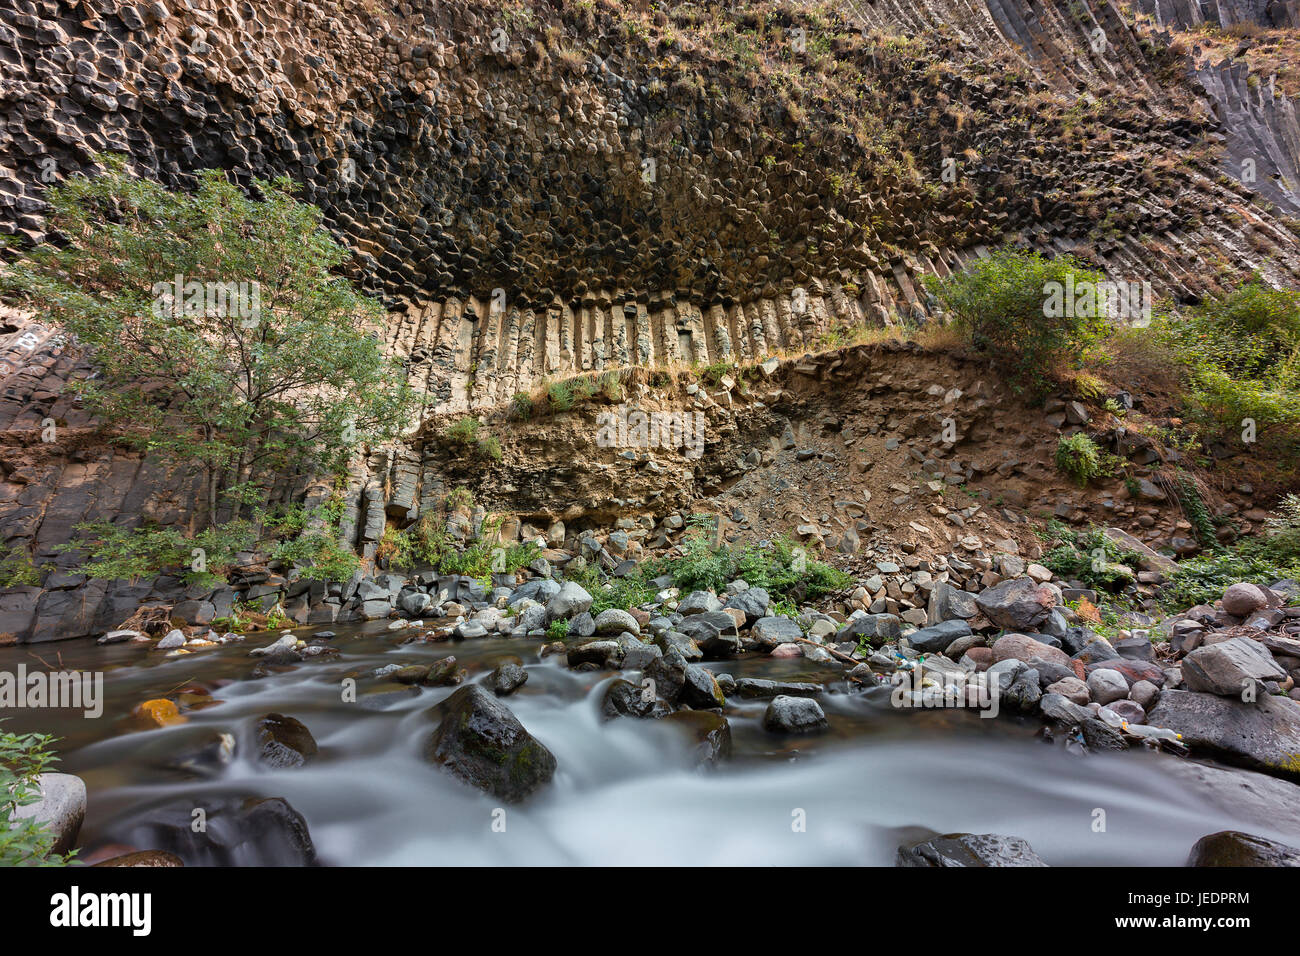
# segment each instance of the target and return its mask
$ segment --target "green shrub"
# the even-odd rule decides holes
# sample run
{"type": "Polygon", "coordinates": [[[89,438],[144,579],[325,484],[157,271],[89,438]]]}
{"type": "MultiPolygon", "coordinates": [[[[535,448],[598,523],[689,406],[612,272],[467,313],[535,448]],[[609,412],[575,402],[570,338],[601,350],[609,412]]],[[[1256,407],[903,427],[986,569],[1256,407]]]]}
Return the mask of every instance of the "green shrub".
{"type": "Polygon", "coordinates": [[[487,435],[478,443],[477,448],[481,454],[495,461],[501,461],[503,457],[503,452],[499,441],[494,435],[487,435]]]}
{"type": "Polygon", "coordinates": [[[1253,419],[1260,433],[1271,430],[1293,441],[1300,437],[1300,292],[1270,288],[1257,278],[1222,297],[1207,301],[1186,315],[1161,317],[1154,327],[1155,335],[1191,370],[1193,410],[1201,420],[1211,422],[1227,433],[1238,434],[1244,419],[1253,419]]]}
{"type": "Polygon", "coordinates": [[[1051,539],[1055,543],[1040,560],[1043,565],[1061,578],[1080,582],[1090,589],[1114,592],[1135,581],[1132,571],[1140,563],[1142,555],[1126,551],[1106,535],[1102,528],[1091,528],[1077,533],[1061,525],[1052,527],[1051,539]]]}
{"type": "Polygon", "coordinates": [[[720,593],[731,580],[742,579],[752,586],[764,588],[774,601],[795,604],[841,590],[851,582],[851,577],[828,564],[808,557],[805,551],[785,537],[774,539],[766,549],[754,545],[734,546],[726,544],[715,546],[716,519],[708,515],[693,515],[682,546],[682,556],[649,563],[645,573],[650,577],[667,573],[682,592],[710,589],[720,593]]]}
{"type": "Polygon", "coordinates": [[[73,528],[80,536],[56,548],[59,552],[83,552],[87,557],[75,570],[94,579],[138,581],[155,577],[163,573],[176,572],[186,584],[214,586],[224,582],[224,572],[233,564],[238,553],[252,548],[257,542],[258,535],[252,523],[244,518],[207,528],[191,538],[176,528],[139,527],[129,528],[106,522],[80,523],[73,528]]]}
{"type": "Polygon", "coordinates": [[[562,618],[552,622],[546,629],[546,638],[550,641],[562,641],[566,639],[569,630],[570,620],[562,618]]]}
{"type": "Polygon", "coordinates": [[[566,411],[572,409],[575,403],[573,386],[568,382],[551,382],[547,387],[547,398],[552,411],[566,411]]]}
{"type": "Polygon", "coordinates": [[[349,580],[360,566],[360,559],[355,552],[341,544],[337,534],[331,530],[305,533],[279,543],[273,550],[271,556],[273,560],[288,565],[298,567],[304,580],[323,582],[343,582],[349,580]]]}
{"type": "Polygon", "coordinates": [[[426,513],[412,527],[399,531],[391,528],[386,531],[375,556],[384,557],[393,568],[429,567],[441,574],[461,574],[488,581],[493,573],[513,574],[533,561],[542,553],[540,547],[533,541],[516,543],[506,546],[492,540],[500,520],[485,523],[480,537],[459,546],[446,534],[442,521],[437,515],[426,513]]]}
{"type": "Polygon", "coordinates": [[[496,461],[502,460],[503,455],[499,440],[485,429],[477,418],[470,416],[463,416],[447,428],[444,437],[448,442],[472,449],[478,454],[496,461]]]}
{"type": "Polygon", "coordinates": [[[1105,474],[1101,449],[1097,445],[1087,434],[1081,432],[1068,437],[1063,435],[1059,437],[1055,457],[1056,467],[1083,488],[1091,480],[1105,474]]]}
{"type": "Polygon", "coordinates": [[[468,445],[476,444],[479,437],[480,421],[472,416],[464,416],[449,426],[445,434],[446,439],[457,444],[468,445]]]}
{"type": "Polygon", "coordinates": [[[18,735],[0,731],[0,867],[19,866],[55,866],[67,864],[75,854],[60,855],[51,852],[57,836],[33,818],[15,819],[14,814],[18,808],[37,802],[40,798],[38,778],[57,758],[50,749],[56,738],[39,734],[18,735]]]}
{"type": "Polygon", "coordinates": [[[1109,327],[1102,302],[1092,289],[1105,277],[1069,256],[1048,259],[1036,253],[1001,250],[945,278],[927,276],[925,282],[975,348],[988,354],[1010,374],[1013,386],[1039,395],[1050,388],[1053,375],[1066,367],[1077,367],[1090,347],[1098,343],[1109,327]],[[1072,287],[1082,290],[1068,309],[1052,310],[1050,289],[1072,287]],[[1047,314],[1059,310],[1063,315],[1047,314]]]}
{"type": "Polygon", "coordinates": [[[205,474],[206,524],[216,524],[221,493],[257,482],[265,489],[281,474],[344,465],[357,444],[395,438],[418,405],[398,359],[387,356],[369,326],[383,321],[382,304],[361,294],[338,270],[352,254],[328,235],[320,209],[293,197],[299,187],[286,177],[240,185],[219,168],[196,171],[192,188],[174,190],[129,171],[126,156],[95,156],[104,171],[92,177],[73,175],[47,190],[49,239],[0,272],[0,290],[76,340],[98,373],[68,383],[86,405],[126,443],[205,474]]]}
{"type": "Polygon", "coordinates": [[[1265,520],[1266,546],[1269,552],[1280,561],[1288,561],[1300,559],[1300,495],[1288,494],[1282,499],[1276,512],[1265,520]]]}
{"type": "Polygon", "coordinates": [[[95,579],[137,581],[175,572],[187,584],[214,587],[220,585],[241,551],[266,550],[273,561],[300,567],[307,580],[346,581],[359,566],[359,558],[339,542],[338,523],[342,515],[342,499],[336,496],[323,504],[309,509],[299,504],[273,513],[258,509],[251,520],[242,518],[211,526],[192,536],[176,528],[139,527],[129,528],[106,522],[90,522],[76,525],[77,538],[55,548],[61,552],[78,552],[86,557],[74,570],[95,579]]]}
{"type": "Polygon", "coordinates": [[[610,371],[600,378],[599,388],[602,395],[611,402],[621,401],[624,395],[622,377],[618,371],[610,371]]]}
{"type": "Polygon", "coordinates": [[[1197,604],[1211,604],[1222,597],[1224,591],[1233,583],[1246,582],[1266,586],[1283,579],[1300,579],[1300,558],[1282,558],[1269,548],[1267,540],[1252,538],[1220,551],[1201,555],[1182,562],[1162,588],[1159,597],[1160,603],[1169,610],[1181,610],[1197,604]]]}
{"type": "Polygon", "coordinates": [[[521,391],[516,393],[511,400],[510,411],[511,416],[519,420],[526,421],[531,418],[534,410],[533,401],[529,393],[521,391]]]}
{"type": "Polygon", "coordinates": [[[15,545],[6,552],[0,560],[0,589],[4,589],[22,586],[38,586],[42,580],[41,572],[36,567],[28,550],[21,545],[15,545]]]}
{"type": "Polygon", "coordinates": [[[566,572],[565,578],[581,585],[592,595],[593,603],[589,611],[594,616],[605,610],[612,608],[627,610],[652,601],[657,593],[644,566],[634,569],[633,573],[623,577],[606,575],[593,564],[589,563],[579,571],[570,574],[566,572]]]}

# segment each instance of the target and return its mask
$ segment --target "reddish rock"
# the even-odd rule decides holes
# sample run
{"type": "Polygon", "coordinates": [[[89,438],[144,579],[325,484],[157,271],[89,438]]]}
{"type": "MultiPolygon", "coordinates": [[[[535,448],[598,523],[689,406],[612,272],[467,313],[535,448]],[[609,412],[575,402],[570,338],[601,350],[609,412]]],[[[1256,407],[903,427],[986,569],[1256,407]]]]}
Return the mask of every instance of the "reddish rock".
{"type": "Polygon", "coordinates": [[[1056,648],[1023,634],[1007,634],[997,640],[992,647],[992,657],[994,662],[1012,659],[1017,659],[1028,663],[1037,658],[1064,666],[1070,666],[1070,658],[1063,650],[1056,648]]]}

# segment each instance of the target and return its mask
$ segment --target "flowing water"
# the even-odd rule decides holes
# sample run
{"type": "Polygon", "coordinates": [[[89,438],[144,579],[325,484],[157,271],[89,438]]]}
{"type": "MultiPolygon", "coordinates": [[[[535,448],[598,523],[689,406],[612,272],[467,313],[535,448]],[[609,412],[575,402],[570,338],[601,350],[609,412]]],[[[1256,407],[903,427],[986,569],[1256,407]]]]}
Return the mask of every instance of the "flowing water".
{"type": "MultiPolygon", "coordinates": [[[[1207,833],[1235,827],[1294,841],[1297,833],[1244,825],[1212,794],[1189,786],[1169,769],[1174,758],[1143,751],[1094,755],[1036,739],[1039,719],[984,718],[960,711],[900,711],[889,706],[886,689],[850,692],[839,673],[804,661],[763,658],[708,664],[716,673],[831,682],[822,700],[832,732],[818,737],[778,737],[762,731],[763,701],[728,701],[733,757],[714,770],[694,766],[693,745],[672,722],[599,718],[599,701],[614,672],[572,672],[555,658],[537,659],[537,641],[491,638],[460,643],[399,645],[403,635],[377,624],[336,629],[340,656],[279,669],[256,679],[250,651],[276,635],[253,635],[245,642],[169,659],[140,645],[0,647],[0,671],[43,666],[103,670],[106,704],[98,720],[68,710],[11,710],[5,728],[59,734],[62,768],[86,780],[90,803],[80,842],[84,853],[106,844],[133,844],[153,805],[179,797],[196,805],[230,791],[283,797],[305,817],[322,863],[359,865],[498,864],[893,864],[899,841],[927,830],[1001,833],[1024,837],[1050,865],[1182,865],[1193,842],[1207,833]],[[421,748],[436,724],[429,709],[455,688],[406,688],[367,675],[383,664],[426,662],[454,653],[475,681],[511,655],[526,663],[530,680],[505,701],[528,730],[557,756],[557,777],[524,805],[504,806],[421,759],[421,748]],[[269,711],[293,716],[308,725],[321,751],[305,768],[271,770],[255,762],[251,725],[269,711]],[[172,693],[190,683],[206,687],[218,703],[186,712],[185,724],[146,730],[130,712],[141,701],[172,693]],[[175,768],[217,731],[233,733],[240,743],[235,760],[213,777],[175,768]],[[357,702],[346,702],[341,687],[345,677],[357,677],[357,702]]],[[[272,850],[244,849],[241,863],[277,863],[272,850]]]]}

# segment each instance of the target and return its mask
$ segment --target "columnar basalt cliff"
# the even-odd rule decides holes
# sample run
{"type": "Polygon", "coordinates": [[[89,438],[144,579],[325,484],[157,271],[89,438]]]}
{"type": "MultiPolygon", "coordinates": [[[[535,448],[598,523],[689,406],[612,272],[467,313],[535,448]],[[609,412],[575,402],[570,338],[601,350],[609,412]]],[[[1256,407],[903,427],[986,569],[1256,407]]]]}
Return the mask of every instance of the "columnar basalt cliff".
{"type": "MultiPolygon", "coordinates": [[[[590,371],[745,361],[811,348],[836,329],[924,323],[938,317],[923,277],[948,274],[1002,242],[1081,256],[1116,278],[1149,281],[1157,295],[1193,303],[1228,274],[1258,271],[1276,285],[1300,280],[1300,145],[1294,96],[1240,62],[1211,64],[1189,40],[1209,16],[1199,4],[1153,0],[1136,4],[953,0],[914,4],[853,1],[724,16],[710,4],[623,10],[618,3],[449,3],[18,0],[0,14],[0,228],[22,244],[43,239],[45,186],[93,169],[98,152],[125,152],[138,174],[185,187],[196,169],[219,167],[238,180],[287,175],[355,255],[349,274],[386,303],[385,337],[426,399],[410,444],[371,452],[350,485],[345,534],[369,557],[388,521],[407,523],[455,484],[458,464],[435,439],[436,423],[468,411],[485,414],[542,382],[590,371]]],[[[66,562],[54,550],[81,520],[140,514],[167,524],[189,521],[192,495],[157,478],[152,464],[107,448],[61,385],[88,364],[42,317],[5,312],[0,329],[4,487],[0,510],[7,545],[20,541],[38,561],[66,562]],[[44,422],[60,424],[58,442],[40,441],[44,422]]],[[[714,452],[679,482],[652,477],[624,488],[616,470],[554,500],[525,487],[558,462],[555,447],[539,447],[484,499],[535,522],[564,518],[572,527],[659,518],[739,480],[738,455],[714,452]]],[[[170,580],[118,590],[56,573],[1,598],[0,633],[37,640],[112,627],[142,597],[175,589],[170,580]]],[[[1298,4],[1217,3],[1212,22],[1288,31],[1300,24],[1298,4]]],[[[302,483],[285,482],[283,500],[304,494],[302,483]]]]}

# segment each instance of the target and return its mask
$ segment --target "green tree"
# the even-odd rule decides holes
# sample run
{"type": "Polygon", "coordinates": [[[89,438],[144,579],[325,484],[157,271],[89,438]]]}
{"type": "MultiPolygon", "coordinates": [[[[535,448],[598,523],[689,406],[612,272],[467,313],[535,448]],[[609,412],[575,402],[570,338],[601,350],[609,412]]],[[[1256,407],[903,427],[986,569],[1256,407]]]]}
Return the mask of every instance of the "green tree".
{"type": "Polygon", "coordinates": [[[1104,299],[1097,287],[1106,277],[1067,255],[1050,260],[1037,253],[1005,249],[970,264],[965,270],[944,278],[926,276],[926,286],[936,295],[975,348],[985,352],[1010,374],[1013,386],[1037,395],[1049,390],[1053,374],[1079,363],[1090,346],[1097,344],[1110,327],[1104,299]]]}
{"type": "Polygon", "coordinates": [[[99,375],[75,384],[87,406],[135,446],[205,472],[207,521],[215,524],[221,500],[230,500],[232,518],[257,499],[271,475],[293,469],[338,468],[358,442],[391,439],[406,421],[415,404],[399,362],[385,356],[376,332],[383,317],[380,307],[334,273],[349,254],[323,230],[320,210],[295,199],[291,180],[253,181],[253,199],[216,170],[199,171],[193,191],[175,191],[129,174],[121,157],[103,156],[104,173],[91,179],[80,175],[48,191],[49,223],[58,240],[38,247],[0,277],[0,288],[54,321],[88,350],[99,375]]]}

